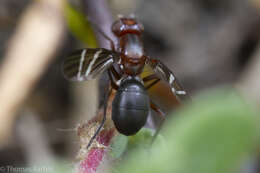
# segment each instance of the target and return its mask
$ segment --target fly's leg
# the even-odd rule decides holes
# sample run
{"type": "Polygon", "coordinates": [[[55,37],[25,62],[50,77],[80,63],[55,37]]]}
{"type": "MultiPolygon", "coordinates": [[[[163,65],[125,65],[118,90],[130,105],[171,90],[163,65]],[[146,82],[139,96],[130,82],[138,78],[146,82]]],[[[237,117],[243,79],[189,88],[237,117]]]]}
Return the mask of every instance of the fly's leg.
{"type": "Polygon", "coordinates": [[[90,147],[96,137],[97,136],[104,125],[106,120],[106,116],[107,106],[109,96],[111,93],[112,89],[108,89],[110,90],[105,94],[104,104],[103,108],[104,106],[103,110],[104,108],[103,118],[98,128],[94,134],[91,138],[87,146],[87,149],[90,147]]]}

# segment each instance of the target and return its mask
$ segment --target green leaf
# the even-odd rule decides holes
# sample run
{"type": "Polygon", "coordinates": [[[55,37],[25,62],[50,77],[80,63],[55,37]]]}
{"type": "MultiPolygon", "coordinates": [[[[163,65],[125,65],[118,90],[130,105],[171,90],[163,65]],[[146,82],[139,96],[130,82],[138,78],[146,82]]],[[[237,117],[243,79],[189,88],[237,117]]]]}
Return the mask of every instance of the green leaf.
{"type": "Polygon", "coordinates": [[[110,146],[111,148],[110,153],[109,151],[109,155],[114,159],[117,159],[121,157],[125,150],[126,150],[128,141],[128,137],[120,134],[114,137],[112,142],[110,146]]]}
{"type": "MultiPolygon", "coordinates": [[[[112,158],[115,159],[124,159],[125,155],[122,155],[129,152],[130,151],[139,149],[139,151],[141,150],[145,152],[147,152],[151,146],[154,133],[154,130],[147,128],[142,128],[138,133],[132,136],[127,137],[127,136],[120,134],[119,134],[113,138],[113,139],[110,146],[111,149],[109,153],[112,158]]],[[[163,144],[164,141],[162,136],[159,134],[158,134],[156,143],[163,144]]]]}
{"type": "Polygon", "coordinates": [[[142,128],[138,133],[132,136],[127,137],[129,138],[128,146],[129,144],[128,149],[130,150],[138,148],[150,148],[152,140],[152,139],[154,132],[152,129],[144,128],[142,128]]]}
{"type": "Polygon", "coordinates": [[[91,48],[97,47],[97,42],[93,31],[86,17],[82,13],[78,11],[67,2],[66,1],[65,10],[65,16],[67,23],[69,29],[74,36],[78,39],[84,43],[88,45],[88,47],[93,47],[91,48]]]}
{"type": "Polygon", "coordinates": [[[168,120],[162,133],[165,138],[165,145],[156,145],[147,153],[138,151],[132,153],[128,160],[120,165],[114,172],[127,173],[200,173],[228,173],[233,172],[240,167],[241,162],[246,160],[248,156],[253,150],[257,142],[257,118],[256,114],[253,110],[236,92],[229,90],[221,90],[209,93],[193,100],[193,104],[182,108],[173,119],[168,120]]]}

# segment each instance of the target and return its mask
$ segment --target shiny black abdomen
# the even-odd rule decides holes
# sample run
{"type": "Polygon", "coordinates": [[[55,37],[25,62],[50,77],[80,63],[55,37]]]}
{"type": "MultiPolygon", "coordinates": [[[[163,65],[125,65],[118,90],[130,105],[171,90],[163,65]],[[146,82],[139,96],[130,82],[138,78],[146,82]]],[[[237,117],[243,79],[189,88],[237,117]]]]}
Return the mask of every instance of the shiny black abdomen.
{"type": "Polygon", "coordinates": [[[140,82],[135,79],[128,79],[124,81],[123,81],[119,88],[113,101],[112,108],[112,118],[114,122],[115,126],[119,132],[125,135],[133,135],[136,133],[145,125],[149,112],[150,105],[149,98],[146,91],[144,87],[140,82]]]}

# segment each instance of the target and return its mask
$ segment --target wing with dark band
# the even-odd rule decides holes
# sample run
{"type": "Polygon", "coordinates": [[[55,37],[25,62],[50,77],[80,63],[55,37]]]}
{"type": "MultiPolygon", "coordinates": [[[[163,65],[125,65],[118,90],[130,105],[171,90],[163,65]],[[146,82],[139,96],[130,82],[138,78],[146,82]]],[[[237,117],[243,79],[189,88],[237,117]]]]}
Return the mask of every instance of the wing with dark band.
{"type": "Polygon", "coordinates": [[[167,84],[170,88],[171,92],[176,98],[178,102],[181,102],[185,100],[190,100],[190,98],[189,96],[183,88],[180,83],[177,79],[173,72],[166,66],[161,62],[158,60],[148,58],[146,64],[152,70],[154,74],[152,74],[149,76],[143,78],[145,85],[147,88],[155,86],[161,82],[163,82],[167,84]],[[146,81],[147,79],[147,83],[146,81]]]}
{"type": "Polygon", "coordinates": [[[106,49],[100,48],[87,48],[85,49],[79,50],[73,53],[64,61],[62,69],[63,71],[64,76],[69,80],[74,81],[80,81],[89,80],[94,78],[99,74],[100,74],[111,66],[114,62],[119,60],[119,58],[120,58],[118,54],[112,51],[106,49]]]}

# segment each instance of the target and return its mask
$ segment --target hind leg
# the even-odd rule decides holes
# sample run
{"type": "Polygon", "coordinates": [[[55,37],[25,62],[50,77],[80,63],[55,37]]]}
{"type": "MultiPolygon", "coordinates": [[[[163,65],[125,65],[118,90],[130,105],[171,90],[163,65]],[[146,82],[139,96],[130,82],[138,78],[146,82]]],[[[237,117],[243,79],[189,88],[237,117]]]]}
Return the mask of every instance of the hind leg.
{"type": "Polygon", "coordinates": [[[103,108],[104,106],[103,110],[104,108],[103,118],[98,128],[94,134],[91,138],[87,146],[87,149],[90,147],[94,140],[97,136],[101,130],[105,123],[106,119],[107,106],[108,100],[112,90],[112,88],[107,90],[109,91],[105,94],[104,104],[103,108]]]}

